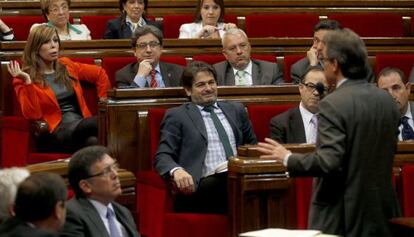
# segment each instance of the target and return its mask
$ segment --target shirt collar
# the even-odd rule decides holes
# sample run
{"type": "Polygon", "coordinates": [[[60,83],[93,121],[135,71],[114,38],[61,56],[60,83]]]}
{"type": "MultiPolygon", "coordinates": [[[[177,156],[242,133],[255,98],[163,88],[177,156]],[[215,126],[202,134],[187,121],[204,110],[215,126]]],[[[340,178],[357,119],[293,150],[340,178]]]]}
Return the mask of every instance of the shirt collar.
{"type": "Polygon", "coordinates": [[[337,88],[347,81],[349,79],[346,78],[341,79],[337,84],[336,87],[337,88]]]}
{"type": "Polygon", "coordinates": [[[114,210],[112,204],[110,203],[106,206],[100,202],[92,199],[88,199],[92,204],[95,208],[100,216],[106,218],[107,213],[107,209],[109,208],[113,210],[114,210]]]}
{"type": "Polygon", "coordinates": [[[232,67],[234,75],[237,75],[235,74],[239,71],[245,71],[248,75],[252,75],[252,62],[251,59],[245,69],[241,70],[235,69],[237,68],[232,67]]]}
{"type": "MultiPolygon", "coordinates": [[[[81,31],[68,22],[67,25],[68,30],[70,33],[70,29],[71,30],[77,34],[81,34],[83,32],[81,31]]],[[[50,21],[48,21],[47,25],[50,27],[54,27],[53,23],[50,21]]]]}
{"type": "Polygon", "coordinates": [[[411,119],[413,119],[410,106],[410,104],[408,101],[407,110],[404,116],[403,117],[405,116],[411,119]]]}
{"type": "Polygon", "coordinates": [[[145,25],[145,22],[142,17],[141,17],[137,23],[132,22],[132,20],[128,17],[130,16],[126,16],[126,20],[127,24],[129,24],[133,25],[138,24],[138,27],[143,27],[141,26],[145,25]]]}
{"type": "Polygon", "coordinates": [[[299,107],[300,113],[301,111],[302,118],[306,123],[310,123],[310,122],[312,118],[315,114],[312,113],[303,106],[302,102],[300,102],[299,107]]]}
{"type": "MultiPolygon", "coordinates": [[[[203,108],[207,106],[203,106],[196,104],[197,108],[201,111],[203,111],[203,108]]],[[[212,105],[214,108],[214,109],[218,108],[217,102],[216,102],[212,105]]]]}

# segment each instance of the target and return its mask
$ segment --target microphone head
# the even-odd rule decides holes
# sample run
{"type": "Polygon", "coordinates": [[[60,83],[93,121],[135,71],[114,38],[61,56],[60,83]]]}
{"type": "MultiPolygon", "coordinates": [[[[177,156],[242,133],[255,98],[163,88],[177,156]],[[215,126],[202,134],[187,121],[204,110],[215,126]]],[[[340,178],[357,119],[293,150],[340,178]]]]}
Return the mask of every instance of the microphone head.
{"type": "Polygon", "coordinates": [[[325,93],[325,89],[324,85],[320,82],[318,82],[317,84],[316,82],[315,88],[319,94],[321,98],[323,97],[325,93]]]}

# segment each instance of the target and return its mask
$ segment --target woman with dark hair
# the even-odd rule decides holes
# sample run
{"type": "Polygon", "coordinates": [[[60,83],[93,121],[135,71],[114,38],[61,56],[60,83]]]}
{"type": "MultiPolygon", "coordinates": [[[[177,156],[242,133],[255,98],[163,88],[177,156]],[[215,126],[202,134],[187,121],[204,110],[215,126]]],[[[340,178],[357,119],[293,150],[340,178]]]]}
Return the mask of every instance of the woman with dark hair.
{"type": "Polygon", "coordinates": [[[118,18],[108,21],[107,24],[106,30],[103,37],[105,39],[124,39],[131,38],[134,32],[137,27],[141,27],[145,25],[152,25],[162,30],[161,24],[155,21],[149,20],[145,18],[145,12],[147,8],[148,4],[148,0],[119,0],[119,7],[121,14],[118,18]]]}
{"type": "Polygon", "coordinates": [[[22,60],[23,64],[22,69],[17,61],[12,61],[8,66],[8,71],[13,77],[13,85],[24,117],[30,120],[43,120],[47,122],[49,126],[48,147],[51,150],[70,153],[84,146],[97,144],[97,137],[98,133],[96,116],[92,116],[86,104],[80,83],[81,80],[96,84],[98,96],[101,100],[106,99],[107,95],[107,91],[110,87],[110,83],[104,69],[95,65],[83,64],[74,62],[67,58],[59,58],[59,51],[61,44],[56,29],[47,25],[41,25],[33,28],[28,37],[23,54],[22,60]]]}
{"type": "Polygon", "coordinates": [[[225,31],[231,28],[237,28],[236,24],[230,23],[224,23],[224,4],[223,0],[198,0],[195,18],[193,23],[183,24],[180,28],[180,33],[179,38],[221,38],[225,31]]]}

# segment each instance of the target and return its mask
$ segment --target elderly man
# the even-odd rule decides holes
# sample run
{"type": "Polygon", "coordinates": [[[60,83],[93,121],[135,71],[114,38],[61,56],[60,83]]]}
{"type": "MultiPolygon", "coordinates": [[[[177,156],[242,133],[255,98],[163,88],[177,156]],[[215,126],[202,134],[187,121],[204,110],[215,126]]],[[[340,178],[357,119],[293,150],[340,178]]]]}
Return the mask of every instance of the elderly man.
{"type": "Polygon", "coordinates": [[[320,59],[324,61],[324,70],[329,85],[337,84],[336,90],[321,101],[319,106],[318,127],[318,135],[315,152],[307,154],[294,154],[272,139],[267,138],[265,143],[259,143],[259,151],[265,153],[260,158],[267,159],[275,159],[283,162],[291,176],[315,176],[312,199],[309,217],[309,228],[320,230],[324,233],[345,236],[358,236],[362,237],[373,236],[391,236],[388,224],[389,219],[400,215],[398,203],[392,184],[392,165],[397,142],[397,132],[400,114],[392,98],[389,94],[366,81],[368,59],[364,43],[356,34],[349,29],[328,32],[322,40],[324,47],[320,59]]]}
{"type": "Polygon", "coordinates": [[[147,87],[155,88],[168,87],[177,87],[182,85],[180,80],[183,72],[183,67],[179,65],[164,62],[160,62],[160,57],[162,53],[163,36],[161,31],[157,28],[151,25],[147,25],[142,27],[137,28],[132,38],[131,42],[135,57],[137,58],[137,62],[131,63],[116,72],[116,83],[117,87],[122,88],[138,87],[142,88],[147,87]]]}
{"type": "Polygon", "coordinates": [[[247,37],[243,30],[237,28],[233,28],[226,31],[222,38],[223,54],[227,60],[213,65],[217,73],[218,85],[234,86],[233,85],[239,86],[262,85],[271,85],[283,83],[283,75],[277,64],[260,60],[251,59],[251,47],[247,37]]]}
{"type": "Polygon", "coordinates": [[[160,141],[154,163],[156,169],[162,177],[173,180],[178,192],[174,205],[177,212],[227,213],[227,171],[227,162],[228,158],[235,155],[237,147],[244,144],[256,144],[256,138],[246,111],[241,103],[217,101],[217,84],[216,73],[212,66],[203,62],[194,61],[184,71],[182,81],[187,95],[191,98],[191,102],[168,110],[162,122],[160,141]]]}
{"type": "Polygon", "coordinates": [[[399,108],[401,115],[401,124],[399,127],[400,132],[398,137],[400,141],[407,140],[414,140],[414,130],[413,132],[414,125],[413,120],[414,116],[413,112],[414,108],[414,102],[409,102],[409,98],[411,89],[411,84],[408,80],[404,74],[400,69],[391,67],[387,67],[382,70],[379,74],[377,83],[378,87],[385,90],[393,97],[397,104],[399,108]]]}
{"type": "Polygon", "coordinates": [[[67,207],[67,215],[66,222],[60,234],[61,237],[119,237],[124,236],[135,237],[140,236],[138,232],[132,216],[129,210],[114,201],[122,193],[120,181],[118,177],[118,165],[114,159],[110,156],[108,150],[102,146],[90,146],[82,149],[73,154],[68,166],[68,176],[69,182],[74,191],[76,196],[69,201],[67,207]]]}
{"type": "Polygon", "coordinates": [[[24,180],[20,185],[17,192],[14,211],[15,211],[15,216],[6,220],[5,222],[0,225],[0,236],[5,237],[24,237],[28,236],[35,237],[58,237],[57,232],[62,226],[65,220],[66,210],[66,205],[65,205],[67,194],[66,186],[63,180],[59,175],[51,173],[35,173],[24,180]]]}
{"type": "Polygon", "coordinates": [[[281,143],[308,143],[313,144],[316,142],[317,128],[317,113],[319,110],[319,102],[327,92],[328,86],[326,78],[322,69],[317,66],[309,68],[299,86],[299,90],[301,98],[301,101],[298,107],[293,108],[272,118],[270,124],[270,137],[275,140],[281,143]]]}

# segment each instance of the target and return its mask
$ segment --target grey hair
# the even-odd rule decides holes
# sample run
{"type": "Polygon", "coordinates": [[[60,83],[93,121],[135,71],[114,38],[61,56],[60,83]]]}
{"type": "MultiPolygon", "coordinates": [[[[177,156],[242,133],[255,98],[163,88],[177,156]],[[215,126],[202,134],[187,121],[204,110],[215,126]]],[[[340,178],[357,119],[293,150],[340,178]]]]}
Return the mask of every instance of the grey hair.
{"type": "Polygon", "coordinates": [[[9,209],[10,205],[14,204],[18,187],[21,182],[27,178],[30,174],[28,170],[22,168],[12,167],[14,168],[1,169],[0,172],[0,220],[4,220],[10,217],[9,209]]]}
{"type": "Polygon", "coordinates": [[[221,40],[222,46],[224,46],[224,42],[225,38],[229,35],[235,35],[240,34],[246,38],[247,40],[248,38],[246,34],[242,29],[238,28],[232,28],[227,30],[226,30],[221,40]]]}

